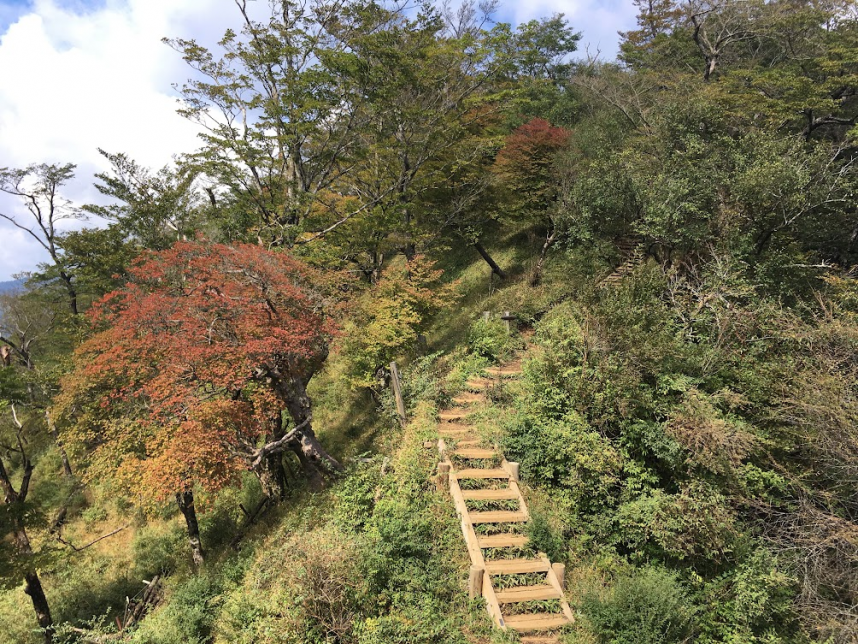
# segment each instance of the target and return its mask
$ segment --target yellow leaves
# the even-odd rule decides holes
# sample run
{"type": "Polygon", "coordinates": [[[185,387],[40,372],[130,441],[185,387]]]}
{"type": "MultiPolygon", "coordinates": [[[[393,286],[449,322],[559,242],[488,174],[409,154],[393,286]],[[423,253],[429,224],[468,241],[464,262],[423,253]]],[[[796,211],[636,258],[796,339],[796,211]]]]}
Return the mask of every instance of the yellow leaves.
{"type": "Polygon", "coordinates": [[[419,254],[410,261],[399,261],[392,264],[384,271],[378,283],[368,290],[357,303],[350,323],[346,325],[338,350],[349,362],[349,379],[354,386],[373,386],[377,370],[385,368],[389,362],[412,349],[433,315],[452,306],[458,298],[457,283],[442,282],[443,272],[435,267],[435,262],[419,254]]]}

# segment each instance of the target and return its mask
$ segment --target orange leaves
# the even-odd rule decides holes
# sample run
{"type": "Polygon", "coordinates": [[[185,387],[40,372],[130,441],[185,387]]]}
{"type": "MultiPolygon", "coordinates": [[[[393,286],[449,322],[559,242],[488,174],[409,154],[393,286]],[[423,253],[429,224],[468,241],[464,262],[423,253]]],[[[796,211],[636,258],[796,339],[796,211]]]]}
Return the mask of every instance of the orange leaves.
{"type": "Polygon", "coordinates": [[[325,355],[334,327],[324,311],[331,300],[332,285],[317,272],[290,256],[250,245],[231,246],[182,241],[166,251],[146,253],[134,264],[129,285],[104,297],[91,311],[97,332],[76,351],[76,368],[65,380],[56,406],[70,426],[68,434],[89,459],[126,481],[134,481],[147,493],[162,499],[194,483],[211,490],[224,486],[248,465],[243,456],[278,422],[285,402],[279,397],[274,374],[290,374],[325,355]],[[143,441],[137,429],[147,427],[143,441]],[[103,431],[106,426],[125,431],[103,431]],[[82,430],[81,423],[94,430],[82,430]]]}
{"type": "Polygon", "coordinates": [[[547,120],[537,118],[519,127],[507,139],[505,147],[499,152],[495,160],[494,171],[503,182],[519,209],[544,209],[551,203],[556,189],[556,181],[553,176],[553,167],[556,156],[567,146],[571,133],[566,129],[552,126],[547,120]]]}

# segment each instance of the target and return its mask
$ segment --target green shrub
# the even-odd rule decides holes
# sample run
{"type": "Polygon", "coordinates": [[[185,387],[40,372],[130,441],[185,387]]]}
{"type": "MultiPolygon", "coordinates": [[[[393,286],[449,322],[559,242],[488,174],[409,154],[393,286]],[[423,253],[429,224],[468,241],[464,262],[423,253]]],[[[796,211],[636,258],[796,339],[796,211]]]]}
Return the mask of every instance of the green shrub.
{"type": "Polygon", "coordinates": [[[617,516],[622,542],[631,558],[644,562],[654,556],[676,562],[687,562],[699,569],[725,563],[732,553],[737,535],[736,521],[723,496],[701,484],[696,484],[683,489],[679,494],[668,494],[661,490],[654,490],[618,507],[617,516]]]}
{"type": "Polygon", "coordinates": [[[790,641],[789,637],[796,629],[796,617],[793,604],[797,580],[779,569],[778,562],[763,544],[753,543],[751,555],[732,569],[704,583],[698,597],[698,603],[702,606],[698,621],[700,642],[705,644],[719,642],[739,642],[750,644],[790,641]]]}
{"type": "Polygon", "coordinates": [[[488,319],[480,318],[471,325],[468,334],[468,345],[472,353],[497,362],[501,362],[510,359],[516,351],[523,348],[523,342],[519,334],[507,331],[506,323],[498,318],[492,318],[488,319]]]}
{"type": "Polygon", "coordinates": [[[132,543],[133,572],[137,578],[150,578],[154,575],[167,575],[177,570],[186,558],[187,546],[183,532],[177,524],[166,527],[143,527],[138,530],[132,543]]]}
{"type": "Polygon", "coordinates": [[[552,562],[566,562],[566,555],[564,541],[562,535],[558,534],[553,530],[546,517],[540,513],[536,512],[532,512],[529,522],[526,525],[526,533],[530,540],[529,545],[537,551],[545,553],[552,562]]]}
{"type": "Polygon", "coordinates": [[[612,507],[619,492],[622,457],[610,441],[591,429],[580,415],[573,412],[561,420],[549,420],[522,415],[515,417],[503,442],[504,452],[508,459],[520,462],[522,477],[526,480],[543,485],[547,484],[566,490],[573,506],[580,512],[604,512],[606,508],[612,507]]]}
{"type": "Polygon", "coordinates": [[[602,644],[667,644],[682,642],[690,635],[693,625],[693,613],[684,589],[673,574],[659,569],[646,567],[633,574],[621,576],[604,598],[592,593],[585,594],[582,600],[581,607],[591,629],[602,644]]]}
{"type": "Polygon", "coordinates": [[[375,503],[375,490],[380,478],[377,462],[355,465],[348,474],[339,481],[333,493],[334,507],[333,521],[341,529],[347,532],[361,532],[364,528],[366,521],[371,517],[375,503]]]}

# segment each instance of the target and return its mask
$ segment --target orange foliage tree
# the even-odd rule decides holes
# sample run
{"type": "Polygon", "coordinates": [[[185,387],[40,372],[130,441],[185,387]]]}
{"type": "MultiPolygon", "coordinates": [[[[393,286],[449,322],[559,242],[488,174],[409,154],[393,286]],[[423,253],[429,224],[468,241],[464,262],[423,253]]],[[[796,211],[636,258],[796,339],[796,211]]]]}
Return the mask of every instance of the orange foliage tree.
{"type": "Polygon", "coordinates": [[[307,384],[326,358],[334,326],[328,313],[334,289],[317,271],[283,253],[274,253],[253,245],[228,246],[198,242],[180,242],[167,250],[145,254],[132,267],[130,283],[105,297],[91,311],[95,332],[75,353],[75,369],[65,379],[55,407],[65,422],[66,441],[77,448],[90,478],[108,476],[144,502],[175,497],[186,520],[195,561],[203,561],[192,495],[195,486],[212,492],[232,482],[242,470],[250,469],[258,476],[269,499],[284,494],[283,453],[293,451],[314,487],[322,484],[323,476],[341,468],[314,436],[307,384]]]}
{"type": "Polygon", "coordinates": [[[563,208],[558,202],[560,195],[558,174],[555,169],[557,156],[567,147],[571,133],[564,128],[552,126],[547,120],[535,118],[515,130],[506,140],[505,146],[498,152],[493,170],[502,183],[502,191],[505,197],[504,205],[511,215],[526,219],[535,219],[546,226],[547,232],[532,278],[533,284],[538,283],[547,252],[560,237],[563,208]]]}

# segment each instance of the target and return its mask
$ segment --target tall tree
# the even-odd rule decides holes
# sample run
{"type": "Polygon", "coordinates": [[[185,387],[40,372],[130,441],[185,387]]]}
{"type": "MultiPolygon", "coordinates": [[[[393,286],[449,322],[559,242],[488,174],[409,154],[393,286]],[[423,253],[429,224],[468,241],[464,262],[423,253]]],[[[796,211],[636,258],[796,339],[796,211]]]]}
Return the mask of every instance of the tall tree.
{"type": "Polygon", "coordinates": [[[195,485],[213,491],[232,481],[243,468],[256,472],[266,493],[275,500],[282,496],[281,457],[284,452],[295,454],[312,486],[322,486],[324,476],[336,472],[341,466],[322,448],[312,428],[312,410],[306,386],[326,358],[333,327],[327,311],[325,279],[286,254],[269,252],[255,245],[228,246],[181,241],[168,250],[143,255],[130,271],[131,283],[108,296],[94,308],[92,317],[98,331],[76,351],[76,369],[65,379],[56,409],[71,443],[80,451],[90,477],[106,476],[135,490],[164,499],[174,495],[186,520],[195,560],[203,560],[192,497],[195,485]]]}
{"type": "Polygon", "coordinates": [[[563,128],[555,127],[543,119],[534,119],[520,127],[508,137],[505,147],[498,153],[494,168],[507,200],[509,215],[537,222],[545,228],[545,238],[531,277],[531,283],[535,285],[539,282],[548,252],[561,236],[565,212],[559,201],[560,192],[555,163],[557,156],[566,147],[570,133],[563,128]]]}
{"type": "Polygon", "coordinates": [[[85,205],[83,209],[111,222],[127,237],[142,248],[163,250],[179,240],[186,240],[192,237],[200,222],[203,205],[199,190],[195,187],[196,175],[191,171],[184,172],[167,166],[155,172],[140,165],[123,153],[109,153],[99,148],[100,154],[111,163],[110,172],[97,173],[95,187],[103,195],[112,198],[116,202],[106,205],[85,205]]]}
{"type": "Polygon", "coordinates": [[[348,205],[330,191],[352,168],[360,153],[365,121],[361,113],[361,89],[351,80],[354,67],[361,64],[349,50],[349,43],[355,33],[377,31],[395,14],[368,2],[348,2],[344,0],[275,0],[265,20],[256,20],[246,0],[234,0],[243,25],[241,31],[228,30],[219,44],[220,52],[212,52],[190,39],[166,39],[202,80],[190,80],[182,88],[185,107],[179,113],[204,127],[202,150],[186,160],[229,190],[238,210],[249,210],[256,215],[251,232],[262,244],[290,244],[302,231],[302,225],[313,209],[327,210],[333,223],[347,221],[367,207],[362,203],[355,211],[340,211],[339,206],[348,205]]]}
{"type": "Polygon", "coordinates": [[[0,191],[19,198],[28,212],[28,217],[8,214],[0,212],[0,217],[10,222],[33,238],[49,255],[51,262],[50,267],[64,286],[69,307],[73,315],[78,315],[78,293],[74,276],[67,266],[62,253],[60,222],[71,219],[81,219],[85,216],[61,195],[61,190],[74,176],[75,164],[38,164],[19,169],[0,168],[0,191]]]}

